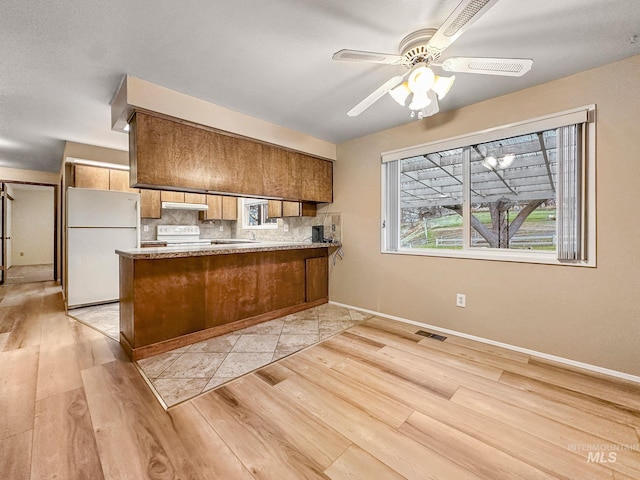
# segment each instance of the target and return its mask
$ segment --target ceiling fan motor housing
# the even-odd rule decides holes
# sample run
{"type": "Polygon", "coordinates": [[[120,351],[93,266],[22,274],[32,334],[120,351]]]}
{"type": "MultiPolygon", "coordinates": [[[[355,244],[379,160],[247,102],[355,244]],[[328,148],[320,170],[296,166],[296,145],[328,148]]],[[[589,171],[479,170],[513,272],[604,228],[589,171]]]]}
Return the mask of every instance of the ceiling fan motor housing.
{"type": "Polygon", "coordinates": [[[437,29],[432,28],[428,28],[412,32],[402,39],[399,46],[400,53],[403,57],[405,61],[404,63],[407,68],[411,68],[418,63],[424,62],[428,65],[433,62],[437,61],[441,53],[433,48],[428,48],[428,43],[432,36],[436,33],[437,29]]]}

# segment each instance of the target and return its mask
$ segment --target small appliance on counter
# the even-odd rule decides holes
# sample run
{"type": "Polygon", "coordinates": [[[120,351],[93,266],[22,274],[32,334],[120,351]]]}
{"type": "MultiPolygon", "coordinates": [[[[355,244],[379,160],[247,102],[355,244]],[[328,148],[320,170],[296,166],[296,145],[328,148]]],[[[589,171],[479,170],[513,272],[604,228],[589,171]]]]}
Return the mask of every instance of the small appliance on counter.
{"type": "Polygon", "coordinates": [[[157,231],[156,238],[158,242],[165,242],[169,246],[190,246],[211,245],[211,239],[200,239],[200,230],[198,225],[157,225],[157,231]]]}
{"type": "Polygon", "coordinates": [[[312,226],[312,242],[315,243],[322,243],[325,241],[324,236],[324,226],[322,225],[318,225],[316,226],[312,226]]]}

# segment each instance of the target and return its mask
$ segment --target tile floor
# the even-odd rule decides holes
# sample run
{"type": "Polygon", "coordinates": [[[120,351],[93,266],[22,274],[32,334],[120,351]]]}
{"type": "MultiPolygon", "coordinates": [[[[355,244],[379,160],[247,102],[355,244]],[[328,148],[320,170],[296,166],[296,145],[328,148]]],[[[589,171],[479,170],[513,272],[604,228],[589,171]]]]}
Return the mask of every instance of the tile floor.
{"type": "MultiPolygon", "coordinates": [[[[301,312],[266,322],[241,330],[141,360],[137,364],[164,404],[169,407],[200,394],[332,336],[371,317],[365,313],[329,304],[325,304],[301,312]]],[[[69,315],[118,340],[118,303],[71,310],[69,315]]]]}
{"type": "Polygon", "coordinates": [[[68,311],[68,315],[86,324],[119,342],[119,302],[73,309],[68,311]]]}

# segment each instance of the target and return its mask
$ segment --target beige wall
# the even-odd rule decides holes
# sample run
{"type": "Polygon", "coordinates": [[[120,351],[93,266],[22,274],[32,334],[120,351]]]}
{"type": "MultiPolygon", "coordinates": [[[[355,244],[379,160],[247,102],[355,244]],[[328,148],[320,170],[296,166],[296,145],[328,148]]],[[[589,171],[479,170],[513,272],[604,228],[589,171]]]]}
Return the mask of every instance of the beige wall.
{"type": "Polygon", "coordinates": [[[640,115],[640,93],[636,84],[640,74],[640,55],[619,62],[430,118],[340,144],[334,178],[335,200],[332,210],[342,212],[345,259],[332,271],[330,298],[334,301],[376,311],[635,375],[640,375],[640,252],[640,223],[634,213],[640,203],[640,143],[638,139],[640,115]],[[380,153],[545,115],[593,103],[597,104],[597,268],[524,264],[478,260],[380,254],[380,153]],[[466,309],[454,307],[456,292],[467,294],[466,309]]]}
{"type": "Polygon", "coordinates": [[[49,264],[53,263],[54,251],[54,187],[25,186],[14,185],[13,188],[11,240],[12,244],[12,265],[30,265],[49,264]]]}

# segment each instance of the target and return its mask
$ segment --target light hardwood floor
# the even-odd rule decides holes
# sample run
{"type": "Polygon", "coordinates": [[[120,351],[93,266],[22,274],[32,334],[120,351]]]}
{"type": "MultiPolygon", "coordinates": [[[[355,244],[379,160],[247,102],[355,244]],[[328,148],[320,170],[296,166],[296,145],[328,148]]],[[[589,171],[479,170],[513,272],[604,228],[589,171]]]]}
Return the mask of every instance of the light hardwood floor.
{"type": "Polygon", "coordinates": [[[0,479],[312,479],[317,478],[374,480],[379,479],[640,479],[640,386],[586,373],[502,349],[454,337],[441,342],[415,335],[416,327],[375,318],[308,349],[281,360],[165,412],[116,342],[64,315],[60,288],[51,282],[0,287],[0,479]]]}

